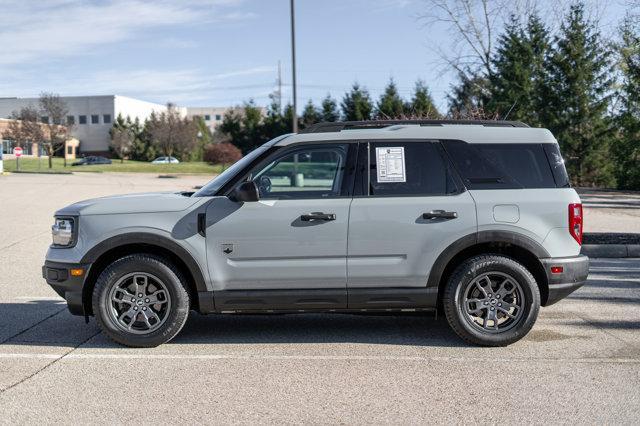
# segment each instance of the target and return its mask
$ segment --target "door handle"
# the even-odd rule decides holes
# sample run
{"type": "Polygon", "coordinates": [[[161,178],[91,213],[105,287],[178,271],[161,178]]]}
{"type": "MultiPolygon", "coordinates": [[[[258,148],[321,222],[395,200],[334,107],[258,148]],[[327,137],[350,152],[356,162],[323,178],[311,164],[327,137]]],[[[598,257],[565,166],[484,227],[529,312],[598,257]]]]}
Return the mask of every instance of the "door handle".
{"type": "Polygon", "coordinates": [[[458,217],[458,216],[457,212],[453,211],[437,210],[433,210],[429,212],[427,212],[422,214],[422,218],[425,219],[454,219],[458,217]]]}
{"type": "Polygon", "coordinates": [[[330,221],[336,220],[336,216],[335,213],[311,212],[313,213],[306,214],[302,214],[299,218],[303,221],[313,221],[317,220],[330,221]]]}

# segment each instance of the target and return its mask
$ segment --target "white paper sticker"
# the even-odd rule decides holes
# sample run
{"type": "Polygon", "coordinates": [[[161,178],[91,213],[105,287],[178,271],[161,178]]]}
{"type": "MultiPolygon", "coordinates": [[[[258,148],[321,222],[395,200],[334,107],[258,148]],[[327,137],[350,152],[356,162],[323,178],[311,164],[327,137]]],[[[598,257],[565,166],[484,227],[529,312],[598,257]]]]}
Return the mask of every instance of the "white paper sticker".
{"type": "Polygon", "coordinates": [[[376,147],[377,169],[377,182],[406,182],[405,164],[404,147],[376,147]]]}

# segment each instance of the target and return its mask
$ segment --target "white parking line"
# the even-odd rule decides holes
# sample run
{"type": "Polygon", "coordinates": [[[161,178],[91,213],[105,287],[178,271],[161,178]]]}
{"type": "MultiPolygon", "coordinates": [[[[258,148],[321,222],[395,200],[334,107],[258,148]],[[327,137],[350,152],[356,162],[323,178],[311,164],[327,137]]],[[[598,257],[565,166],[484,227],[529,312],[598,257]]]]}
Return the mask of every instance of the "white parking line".
{"type": "Polygon", "coordinates": [[[306,360],[313,361],[401,361],[426,362],[520,362],[527,363],[531,362],[578,363],[640,363],[640,359],[628,358],[514,358],[504,358],[494,359],[487,357],[448,357],[438,356],[428,357],[410,356],[342,355],[272,355],[250,354],[208,354],[198,355],[126,353],[121,354],[105,353],[71,353],[67,355],[57,354],[0,353],[0,359],[55,359],[59,358],[81,360],[169,360],[265,360],[288,361],[306,360]]]}

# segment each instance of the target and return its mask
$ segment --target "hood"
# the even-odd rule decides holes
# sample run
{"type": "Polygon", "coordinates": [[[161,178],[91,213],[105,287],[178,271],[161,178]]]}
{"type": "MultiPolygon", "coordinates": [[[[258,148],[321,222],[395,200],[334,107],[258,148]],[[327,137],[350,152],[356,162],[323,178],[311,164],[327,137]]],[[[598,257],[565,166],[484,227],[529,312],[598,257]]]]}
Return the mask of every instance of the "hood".
{"type": "Polygon", "coordinates": [[[175,212],[184,210],[198,202],[201,198],[184,196],[179,192],[157,192],[155,193],[146,193],[111,196],[87,200],[75,203],[57,211],[55,215],[91,215],[114,214],[143,213],[168,212],[175,212]]]}

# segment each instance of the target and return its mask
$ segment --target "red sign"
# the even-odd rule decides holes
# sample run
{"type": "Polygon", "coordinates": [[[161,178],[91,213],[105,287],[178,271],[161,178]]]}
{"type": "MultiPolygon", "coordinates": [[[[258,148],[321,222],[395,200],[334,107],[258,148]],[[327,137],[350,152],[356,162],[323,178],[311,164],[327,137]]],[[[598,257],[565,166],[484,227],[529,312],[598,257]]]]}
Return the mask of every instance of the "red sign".
{"type": "Polygon", "coordinates": [[[21,147],[15,147],[13,151],[13,152],[16,157],[18,157],[22,156],[23,150],[21,147]]]}

